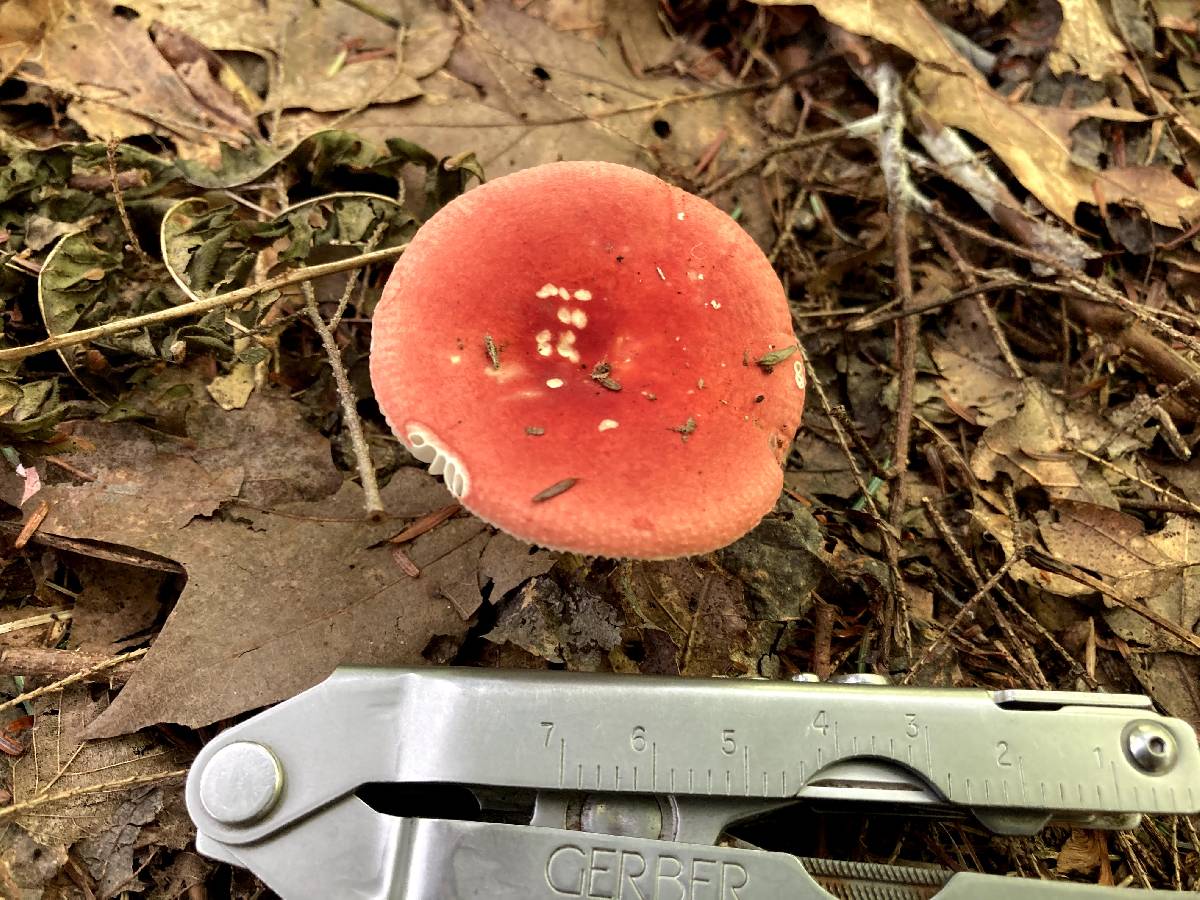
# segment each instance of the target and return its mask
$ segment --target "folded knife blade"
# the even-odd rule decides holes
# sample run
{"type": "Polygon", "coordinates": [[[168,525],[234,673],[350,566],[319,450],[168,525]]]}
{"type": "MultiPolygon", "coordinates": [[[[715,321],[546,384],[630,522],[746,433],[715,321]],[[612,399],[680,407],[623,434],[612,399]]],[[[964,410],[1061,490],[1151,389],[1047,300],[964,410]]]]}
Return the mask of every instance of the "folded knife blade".
{"type": "Polygon", "coordinates": [[[937,814],[969,814],[997,833],[1032,834],[1052,818],[1099,827],[1133,827],[1141,814],[1200,812],[1200,749],[1188,724],[1156,714],[1145,697],[1067,692],[978,690],[458,669],[400,670],[345,668],[310,690],[222,733],[201,751],[188,778],[187,798],[200,852],[251,869],[286,899],[342,897],[400,900],[601,897],[617,900],[740,900],[798,898],[857,897],[1010,897],[1067,897],[1104,888],[931,871],[912,882],[897,868],[799,860],[791,855],[716,843],[728,825],[794,803],[849,805],[867,803],[937,814]],[[460,821],[434,817],[392,817],[373,811],[354,791],[369,783],[458,785],[492,795],[534,798],[528,822],[460,821]]]}

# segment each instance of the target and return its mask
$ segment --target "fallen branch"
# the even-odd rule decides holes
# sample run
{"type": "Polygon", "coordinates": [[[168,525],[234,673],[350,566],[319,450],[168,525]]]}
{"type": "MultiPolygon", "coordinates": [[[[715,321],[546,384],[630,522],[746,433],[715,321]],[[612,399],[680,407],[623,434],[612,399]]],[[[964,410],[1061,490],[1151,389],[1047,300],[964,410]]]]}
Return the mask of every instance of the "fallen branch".
{"type": "MultiPolygon", "coordinates": [[[[103,660],[91,666],[38,689],[32,690],[0,703],[0,712],[85,680],[90,676],[105,670],[139,658],[148,652],[146,647],[103,660]]],[[[5,652],[1,659],[8,660],[12,651],[5,652]]]]}
{"type": "Polygon", "coordinates": [[[257,284],[146,314],[108,322],[98,326],[53,336],[31,344],[0,350],[0,362],[18,361],[34,355],[90,342],[98,339],[152,325],[156,325],[234,305],[262,293],[310,281],[331,274],[351,270],[375,263],[394,260],[402,254],[407,243],[340,260],[292,270],[257,284]]]}
{"type": "MultiPolygon", "coordinates": [[[[145,651],[141,650],[115,657],[108,657],[97,654],[30,646],[26,647],[17,646],[0,651],[0,675],[20,675],[28,677],[45,677],[57,680],[70,678],[87,682],[101,681],[119,685],[126,683],[136,668],[136,661],[145,651]]],[[[55,689],[63,685],[56,684],[55,689]]]]}

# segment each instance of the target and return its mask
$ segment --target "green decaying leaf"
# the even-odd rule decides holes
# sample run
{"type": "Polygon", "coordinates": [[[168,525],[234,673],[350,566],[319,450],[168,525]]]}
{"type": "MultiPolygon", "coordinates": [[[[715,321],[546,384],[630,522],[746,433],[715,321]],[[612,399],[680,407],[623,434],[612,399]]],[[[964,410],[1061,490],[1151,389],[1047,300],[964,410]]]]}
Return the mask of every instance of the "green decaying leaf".
{"type": "Polygon", "coordinates": [[[75,328],[79,322],[112,287],[105,282],[110,273],[119,269],[122,261],[119,254],[100,248],[89,234],[75,234],[64,237],[44,263],[39,282],[41,304],[47,328],[51,334],[58,334],[75,328]]]}

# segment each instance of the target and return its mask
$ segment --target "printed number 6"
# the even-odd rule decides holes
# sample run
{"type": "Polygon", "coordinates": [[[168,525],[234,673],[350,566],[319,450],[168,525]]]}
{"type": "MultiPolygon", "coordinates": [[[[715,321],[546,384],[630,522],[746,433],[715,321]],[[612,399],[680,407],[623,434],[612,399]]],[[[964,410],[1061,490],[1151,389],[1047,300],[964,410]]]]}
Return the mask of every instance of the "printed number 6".
{"type": "Polygon", "coordinates": [[[644,726],[637,726],[633,729],[630,740],[632,749],[636,752],[641,752],[645,750],[647,745],[646,730],[644,726]]]}

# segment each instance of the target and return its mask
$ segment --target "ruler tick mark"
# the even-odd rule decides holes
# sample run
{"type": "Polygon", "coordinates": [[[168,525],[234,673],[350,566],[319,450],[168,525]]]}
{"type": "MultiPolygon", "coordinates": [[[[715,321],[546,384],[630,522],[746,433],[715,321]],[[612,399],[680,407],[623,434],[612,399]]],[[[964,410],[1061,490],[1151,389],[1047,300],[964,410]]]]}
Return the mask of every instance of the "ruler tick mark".
{"type": "Polygon", "coordinates": [[[560,738],[560,747],[559,786],[560,788],[564,787],[565,779],[565,738],[560,738]]]}
{"type": "Polygon", "coordinates": [[[673,794],[675,791],[675,770],[672,766],[669,771],[669,782],[670,790],[673,794]]]}
{"type": "Polygon", "coordinates": [[[657,789],[657,746],[655,742],[652,742],[651,746],[652,752],[652,777],[651,790],[653,791],[657,789]]]}
{"type": "Polygon", "coordinates": [[[691,768],[689,768],[688,773],[688,793],[694,793],[694,770],[691,768]]]}
{"type": "Polygon", "coordinates": [[[924,732],[926,756],[926,765],[928,774],[932,777],[934,770],[932,760],[930,729],[927,724],[924,728],[924,732]]]}
{"type": "Polygon", "coordinates": [[[726,796],[731,796],[733,792],[732,787],[732,775],[731,771],[727,769],[725,773],[725,792],[726,796]]]}
{"type": "Polygon", "coordinates": [[[712,793],[713,774],[711,768],[707,770],[707,792],[710,796],[712,793]]]}
{"type": "Polygon", "coordinates": [[[601,764],[598,763],[596,766],[596,785],[598,791],[602,788],[601,779],[601,764]]]}
{"type": "Polygon", "coordinates": [[[748,744],[744,746],[743,758],[744,756],[744,788],[745,796],[750,796],[750,749],[748,744]]]}
{"type": "Polygon", "coordinates": [[[1120,804],[1120,782],[1115,759],[1110,761],[1110,767],[1112,772],[1116,804],[1118,807],[1120,804]]]}
{"type": "Polygon", "coordinates": [[[583,765],[581,762],[578,766],[577,787],[582,790],[583,784],[583,765]]]}
{"type": "Polygon", "coordinates": [[[894,759],[896,755],[895,746],[895,738],[889,738],[889,749],[888,756],[894,759]]]}
{"type": "Polygon", "coordinates": [[[619,791],[621,778],[620,773],[620,766],[615,764],[614,769],[614,788],[619,791]]]}
{"type": "Polygon", "coordinates": [[[769,791],[768,780],[768,776],[766,770],[763,770],[762,777],[763,775],[763,780],[762,795],[764,798],[768,796],[769,791]]]}
{"type": "Polygon", "coordinates": [[[1028,802],[1028,796],[1026,778],[1023,763],[1023,755],[1018,755],[1017,768],[1021,793],[1021,798],[1023,802],[1028,802]]]}
{"type": "Polygon", "coordinates": [[[855,734],[852,738],[852,755],[857,757],[858,753],[858,738],[855,734]]]}
{"type": "Polygon", "coordinates": [[[635,764],[632,771],[633,789],[636,793],[638,786],[638,769],[636,765],[635,764]]]}

